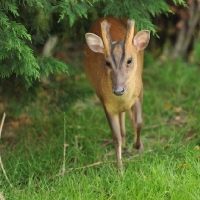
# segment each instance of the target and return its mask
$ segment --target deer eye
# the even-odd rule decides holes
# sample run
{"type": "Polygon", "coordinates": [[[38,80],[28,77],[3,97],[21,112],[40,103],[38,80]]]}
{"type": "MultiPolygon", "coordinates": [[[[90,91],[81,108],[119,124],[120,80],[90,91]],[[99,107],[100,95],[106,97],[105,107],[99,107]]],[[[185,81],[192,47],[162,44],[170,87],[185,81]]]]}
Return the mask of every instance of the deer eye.
{"type": "Polygon", "coordinates": [[[127,64],[131,64],[132,62],[132,58],[130,58],[129,60],[128,58],[127,64]]]}
{"type": "Polygon", "coordinates": [[[110,67],[111,66],[110,62],[106,60],[106,66],[110,67]]]}

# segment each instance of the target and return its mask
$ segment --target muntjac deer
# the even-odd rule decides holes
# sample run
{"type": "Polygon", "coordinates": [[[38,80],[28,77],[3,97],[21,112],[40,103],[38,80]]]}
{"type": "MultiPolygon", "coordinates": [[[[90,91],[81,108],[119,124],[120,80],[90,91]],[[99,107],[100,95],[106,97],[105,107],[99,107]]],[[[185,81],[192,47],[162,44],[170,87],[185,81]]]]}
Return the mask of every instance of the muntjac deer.
{"type": "Polygon", "coordinates": [[[142,126],[142,111],[143,89],[142,77],[143,65],[143,51],[148,44],[150,37],[150,32],[147,30],[143,30],[135,33],[134,26],[135,20],[128,20],[124,18],[118,20],[113,17],[99,18],[92,26],[89,33],[85,35],[87,44],[84,51],[84,66],[86,74],[97,95],[102,103],[108,122],[112,132],[116,155],[117,163],[119,168],[122,166],[121,149],[125,144],[125,139],[126,135],[125,130],[125,112],[129,110],[129,114],[134,132],[135,136],[134,141],[134,147],[140,151],[144,149],[140,137],[140,133],[142,126]]]}

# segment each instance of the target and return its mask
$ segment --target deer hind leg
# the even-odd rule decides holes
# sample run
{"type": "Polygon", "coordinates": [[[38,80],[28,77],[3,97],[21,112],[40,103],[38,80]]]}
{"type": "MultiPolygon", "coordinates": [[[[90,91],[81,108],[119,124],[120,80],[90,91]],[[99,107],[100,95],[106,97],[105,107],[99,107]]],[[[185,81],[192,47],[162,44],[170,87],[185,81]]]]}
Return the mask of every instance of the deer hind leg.
{"type": "Polygon", "coordinates": [[[119,114],[119,118],[120,128],[122,143],[122,147],[124,147],[125,146],[126,136],[125,121],[125,112],[123,112],[119,114]]]}
{"type": "Polygon", "coordinates": [[[117,114],[115,115],[111,114],[105,109],[106,116],[110,127],[112,132],[114,145],[115,149],[117,164],[118,168],[122,168],[122,155],[121,157],[122,151],[122,141],[120,127],[119,115],[117,114]]]}
{"type": "Polygon", "coordinates": [[[144,150],[141,140],[140,134],[142,127],[142,105],[140,100],[138,99],[135,104],[135,106],[134,104],[129,112],[129,114],[131,122],[134,132],[134,145],[133,143],[134,148],[138,150],[138,151],[142,151],[144,150]]]}

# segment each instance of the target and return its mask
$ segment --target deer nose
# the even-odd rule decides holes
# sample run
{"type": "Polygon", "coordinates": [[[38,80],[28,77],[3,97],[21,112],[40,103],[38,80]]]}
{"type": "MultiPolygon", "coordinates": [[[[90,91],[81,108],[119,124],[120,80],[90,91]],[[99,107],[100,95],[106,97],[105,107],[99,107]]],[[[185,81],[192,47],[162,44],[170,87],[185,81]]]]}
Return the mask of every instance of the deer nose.
{"type": "Polygon", "coordinates": [[[116,96],[120,96],[124,94],[125,92],[125,88],[123,87],[115,87],[114,89],[113,87],[113,92],[116,96]]]}

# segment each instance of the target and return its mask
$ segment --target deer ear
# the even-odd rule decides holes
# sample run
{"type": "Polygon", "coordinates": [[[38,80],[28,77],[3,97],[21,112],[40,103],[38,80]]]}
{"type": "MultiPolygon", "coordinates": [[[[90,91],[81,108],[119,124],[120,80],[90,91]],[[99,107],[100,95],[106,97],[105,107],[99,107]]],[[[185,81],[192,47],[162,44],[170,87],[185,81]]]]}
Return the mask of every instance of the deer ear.
{"type": "Polygon", "coordinates": [[[98,36],[92,33],[86,33],[85,37],[86,39],[87,44],[91,50],[98,53],[103,53],[104,55],[104,45],[102,39],[98,36]]]}
{"type": "Polygon", "coordinates": [[[145,49],[149,42],[150,36],[150,32],[147,30],[141,30],[143,31],[139,31],[135,36],[133,41],[134,45],[138,51],[141,50],[145,49]]]}

